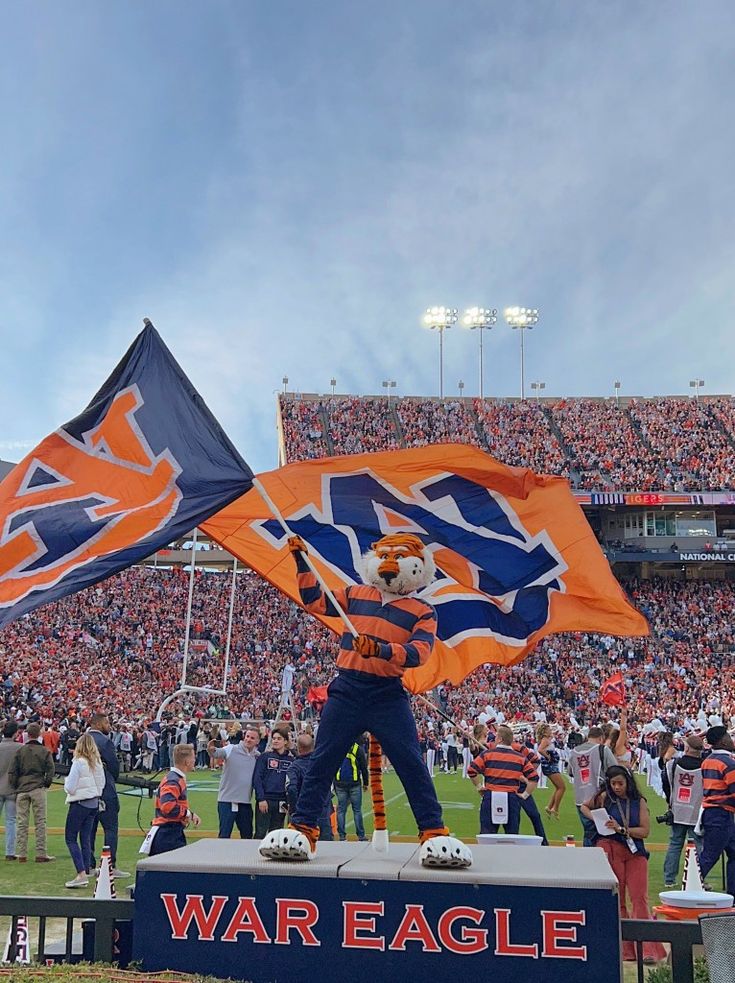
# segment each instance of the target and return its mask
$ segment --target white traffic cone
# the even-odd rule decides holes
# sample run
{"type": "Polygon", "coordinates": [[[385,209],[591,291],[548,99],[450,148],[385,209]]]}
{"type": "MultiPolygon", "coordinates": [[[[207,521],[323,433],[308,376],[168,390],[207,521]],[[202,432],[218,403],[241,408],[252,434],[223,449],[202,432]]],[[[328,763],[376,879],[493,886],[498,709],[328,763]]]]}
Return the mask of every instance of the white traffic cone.
{"type": "Polygon", "coordinates": [[[685,861],[683,877],[682,890],[686,892],[697,892],[701,893],[704,889],[701,874],[701,870],[695,844],[691,839],[686,845],[685,861]]]}
{"type": "Polygon", "coordinates": [[[114,879],[112,872],[111,855],[109,846],[103,848],[100,864],[100,870],[95,887],[94,896],[95,899],[116,899],[116,895],[114,879]]]}
{"type": "Polygon", "coordinates": [[[26,916],[18,916],[16,923],[17,927],[15,939],[13,939],[13,929],[12,920],[8,931],[8,935],[3,957],[2,961],[6,963],[10,961],[11,954],[11,950],[14,950],[13,963],[27,964],[31,964],[29,941],[28,920],[26,916]]]}

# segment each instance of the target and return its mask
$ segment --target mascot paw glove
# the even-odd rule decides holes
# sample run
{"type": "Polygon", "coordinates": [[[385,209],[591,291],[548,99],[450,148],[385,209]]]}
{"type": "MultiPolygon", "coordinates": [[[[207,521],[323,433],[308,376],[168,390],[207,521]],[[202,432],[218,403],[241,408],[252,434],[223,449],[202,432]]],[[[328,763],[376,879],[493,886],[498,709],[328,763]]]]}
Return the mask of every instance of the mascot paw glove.
{"type": "Polygon", "coordinates": [[[288,547],[292,554],[297,555],[301,553],[305,554],[308,553],[308,548],[300,536],[295,535],[288,538],[287,543],[288,543],[288,547]]]}
{"type": "Polygon", "coordinates": [[[365,635],[358,635],[353,641],[353,650],[363,657],[366,658],[378,656],[380,651],[379,643],[365,635]]]}

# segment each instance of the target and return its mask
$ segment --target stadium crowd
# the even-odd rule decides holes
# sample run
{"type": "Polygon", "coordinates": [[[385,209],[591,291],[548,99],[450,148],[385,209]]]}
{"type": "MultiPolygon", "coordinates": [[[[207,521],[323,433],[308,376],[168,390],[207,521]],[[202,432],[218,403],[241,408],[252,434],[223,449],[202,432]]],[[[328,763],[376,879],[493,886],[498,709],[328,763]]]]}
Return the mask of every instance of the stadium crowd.
{"type": "Polygon", "coordinates": [[[333,397],[324,403],[329,422],[329,431],[333,447],[333,453],[338,455],[369,452],[396,448],[400,446],[400,441],[392,414],[386,400],[362,400],[357,397],[333,397]]]}
{"type": "MultiPolygon", "coordinates": [[[[631,581],[626,587],[652,626],[649,638],[624,639],[577,633],[549,636],[530,658],[515,667],[483,666],[459,687],[445,686],[441,699],[454,718],[472,721],[489,704],[513,721],[545,719],[565,733],[575,724],[602,718],[607,712],[599,700],[599,684],[617,668],[624,674],[632,723],[641,726],[657,716],[673,729],[687,728],[699,711],[735,715],[735,630],[732,619],[735,585],[728,582],[631,581]]],[[[57,724],[73,715],[83,718],[103,707],[118,725],[125,723],[141,735],[161,704],[180,685],[188,580],[182,571],[135,567],[91,589],[39,609],[0,630],[0,673],[5,711],[20,721],[35,718],[57,724]]],[[[227,694],[188,693],[170,705],[174,714],[189,722],[192,717],[233,715],[252,720],[273,719],[279,709],[283,666],[294,668],[294,708],[298,715],[309,716],[308,689],[331,679],[337,647],[334,635],[253,573],[238,576],[227,694]]],[[[222,690],[225,638],[231,582],[231,575],[200,571],[195,584],[186,684],[222,690]]]]}
{"type": "Polygon", "coordinates": [[[735,399],[726,397],[692,399],[671,397],[631,400],[623,407],[613,399],[570,398],[557,400],[443,399],[398,398],[389,403],[386,399],[350,397],[302,399],[291,394],[280,397],[287,461],[300,460],[321,456],[419,446],[438,441],[451,441],[480,446],[507,463],[530,467],[537,471],[565,476],[579,489],[641,491],[654,490],[689,491],[730,489],[735,471],[735,399]]]}

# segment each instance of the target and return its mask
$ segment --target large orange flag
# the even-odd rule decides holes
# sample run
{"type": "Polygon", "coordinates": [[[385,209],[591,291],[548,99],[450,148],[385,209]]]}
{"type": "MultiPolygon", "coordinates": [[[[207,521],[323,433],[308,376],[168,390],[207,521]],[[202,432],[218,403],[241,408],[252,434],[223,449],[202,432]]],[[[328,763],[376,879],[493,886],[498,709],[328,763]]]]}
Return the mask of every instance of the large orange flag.
{"type": "MultiPolygon", "coordinates": [[[[513,664],[522,660],[542,637],[554,632],[585,630],[617,635],[647,635],[647,622],[627,600],[565,480],[503,465],[481,450],[465,445],[445,444],[413,449],[329,458],[292,464],[258,477],[292,529],[307,542],[312,559],[330,587],[359,583],[357,560],[384,533],[403,531],[416,533],[432,551],[437,565],[437,578],[421,595],[436,608],[438,623],[437,643],[427,664],[405,674],[404,683],[411,692],[422,692],[445,680],[457,684],[482,663],[513,664]]],[[[204,531],[298,603],[295,567],[283,532],[255,488],[201,525],[204,531]]],[[[327,626],[340,633],[344,629],[339,619],[323,618],[327,626]]]]}

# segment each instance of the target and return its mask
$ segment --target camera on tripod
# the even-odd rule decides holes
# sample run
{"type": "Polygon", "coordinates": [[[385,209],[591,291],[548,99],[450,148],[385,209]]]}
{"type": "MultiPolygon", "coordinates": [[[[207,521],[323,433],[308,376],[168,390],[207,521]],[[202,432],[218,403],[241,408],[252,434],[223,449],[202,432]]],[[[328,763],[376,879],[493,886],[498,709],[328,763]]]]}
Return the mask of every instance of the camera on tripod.
{"type": "Polygon", "coordinates": [[[673,826],[674,822],[673,812],[669,808],[663,815],[655,817],[658,824],[664,824],[669,826],[673,826]]]}

